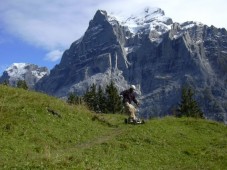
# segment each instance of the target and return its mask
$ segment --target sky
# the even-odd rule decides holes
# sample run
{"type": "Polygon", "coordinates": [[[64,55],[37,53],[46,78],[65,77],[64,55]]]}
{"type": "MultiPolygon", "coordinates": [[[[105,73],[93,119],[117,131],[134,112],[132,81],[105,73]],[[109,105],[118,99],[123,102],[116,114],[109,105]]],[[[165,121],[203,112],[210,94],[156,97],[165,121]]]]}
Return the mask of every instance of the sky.
{"type": "Polygon", "coordinates": [[[158,7],[165,11],[165,15],[171,18],[175,22],[198,21],[209,26],[213,25],[219,28],[227,28],[227,0],[0,0],[0,76],[2,72],[13,63],[20,63],[22,62],[36,64],[40,66],[45,66],[51,69],[57,64],[59,64],[64,51],[69,48],[71,44],[82,36],[85,32],[88,26],[89,22],[93,17],[98,8],[110,12],[122,12],[130,14],[133,14],[133,11],[142,9],[146,7],[158,7]]]}

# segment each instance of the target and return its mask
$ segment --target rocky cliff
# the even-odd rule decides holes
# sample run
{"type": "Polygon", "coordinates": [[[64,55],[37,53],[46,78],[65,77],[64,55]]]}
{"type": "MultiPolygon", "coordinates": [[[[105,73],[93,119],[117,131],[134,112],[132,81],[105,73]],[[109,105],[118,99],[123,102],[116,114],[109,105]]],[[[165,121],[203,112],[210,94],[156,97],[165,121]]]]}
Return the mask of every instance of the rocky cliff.
{"type": "Polygon", "coordinates": [[[40,67],[36,65],[32,64],[22,63],[14,63],[4,71],[2,76],[0,78],[0,82],[9,81],[9,84],[12,86],[16,86],[17,82],[20,80],[25,80],[29,88],[32,89],[37,82],[42,78],[45,76],[47,76],[49,73],[48,69],[45,67],[40,67]]]}
{"type": "Polygon", "coordinates": [[[181,90],[182,86],[187,85],[195,88],[196,98],[205,113],[206,118],[223,121],[227,121],[227,59],[227,33],[225,29],[220,29],[213,26],[209,27],[200,23],[192,22],[178,23],[174,23],[171,18],[166,17],[164,13],[161,9],[156,9],[146,8],[145,10],[129,16],[122,16],[114,14],[110,14],[105,11],[98,10],[93,18],[90,22],[88,28],[83,36],[72,44],[70,48],[64,52],[61,62],[51,71],[49,76],[43,78],[36,84],[36,89],[59,97],[66,96],[69,91],[74,91],[79,94],[83,94],[87,87],[94,83],[104,86],[112,79],[121,91],[126,88],[131,84],[135,84],[142,104],[141,111],[144,117],[162,116],[173,112],[180,100],[181,90]]]}

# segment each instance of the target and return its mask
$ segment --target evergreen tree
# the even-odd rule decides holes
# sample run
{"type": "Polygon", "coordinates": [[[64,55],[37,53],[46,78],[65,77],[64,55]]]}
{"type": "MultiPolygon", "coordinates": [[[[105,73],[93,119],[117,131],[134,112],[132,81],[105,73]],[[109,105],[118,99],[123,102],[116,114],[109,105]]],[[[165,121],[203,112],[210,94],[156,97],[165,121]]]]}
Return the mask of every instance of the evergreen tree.
{"type": "Polygon", "coordinates": [[[67,103],[72,104],[80,104],[82,102],[80,97],[78,96],[74,93],[69,93],[67,101],[67,103]]]}
{"type": "Polygon", "coordinates": [[[96,85],[94,84],[89,88],[88,88],[83,98],[84,98],[85,103],[88,105],[89,109],[93,110],[94,111],[98,112],[99,108],[98,107],[98,103],[96,89],[96,85]]]}
{"type": "Polygon", "coordinates": [[[106,91],[106,108],[108,112],[113,113],[121,112],[123,108],[123,107],[122,103],[121,98],[118,93],[117,89],[114,85],[113,81],[111,81],[111,82],[108,86],[107,84],[106,91]]]}
{"type": "Polygon", "coordinates": [[[109,113],[114,113],[121,112],[123,108],[121,98],[118,93],[117,88],[115,87],[113,82],[111,80],[111,83],[106,87],[105,94],[101,87],[100,85],[97,92],[96,87],[96,85],[94,84],[89,88],[87,90],[83,97],[84,101],[90,109],[96,112],[109,113]]]}
{"type": "Polygon", "coordinates": [[[2,83],[3,85],[8,86],[9,86],[9,80],[4,80],[2,83]]]}
{"type": "Polygon", "coordinates": [[[23,89],[27,90],[28,88],[27,84],[25,80],[19,80],[17,83],[17,87],[19,88],[23,88],[23,89]]]}
{"type": "Polygon", "coordinates": [[[183,87],[182,90],[181,103],[179,104],[179,108],[177,110],[177,115],[175,116],[179,117],[186,116],[186,117],[190,117],[203,118],[203,113],[199,107],[198,104],[193,98],[194,93],[193,92],[191,88],[189,88],[183,87]]]}
{"type": "Polygon", "coordinates": [[[91,99],[90,101],[91,95],[90,88],[87,88],[87,89],[83,97],[83,99],[87,106],[91,109],[92,108],[90,102],[91,104],[91,99]]]}
{"type": "Polygon", "coordinates": [[[104,93],[101,87],[102,86],[99,86],[97,94],[98,107],[99,107],[100,112],[105,113],[107,112],[106,105],[106,98],[104,93]]]}

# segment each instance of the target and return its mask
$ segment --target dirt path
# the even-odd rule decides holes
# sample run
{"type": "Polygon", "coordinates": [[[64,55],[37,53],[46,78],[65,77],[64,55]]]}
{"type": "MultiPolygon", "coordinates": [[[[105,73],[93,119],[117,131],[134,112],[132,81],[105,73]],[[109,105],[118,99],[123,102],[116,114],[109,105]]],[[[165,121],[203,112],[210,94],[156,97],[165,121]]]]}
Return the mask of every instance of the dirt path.
{"type": "Polygon", "coordinates": [[[120,135],[121,135],[126,132],[125,129],[125,128],[120,127],[117,125],[112,124],[105,120],[104,118],[95,116],[93,121],[98,121],[111,128],[112,129],[105,133],[106,134],[99,135],[88,140],[65,148],[59,149],[54,150],[49,147],[45,148],[44,153],[35,155],[32,155],[31,158],[34,159],[37,157],[42,157],[45,159],[50,160],[48,159],[54,160],[58,160],[59,158],[69,156],[74,153],[79,151],[83,151],[84,149],[88,149],[100,144],[110,141],[120,135]]]}
{"type": "Polygon", "coordinates": [[[117,129],[115,129],[111,132],[105,135],[97,137],[96,139],[93,139],[89,141],[82,143],[76,145],[76,148],[85,149],[86,149],[98,144],[104,143],[123,133],[123,130],[119,128],[117,129]]]}

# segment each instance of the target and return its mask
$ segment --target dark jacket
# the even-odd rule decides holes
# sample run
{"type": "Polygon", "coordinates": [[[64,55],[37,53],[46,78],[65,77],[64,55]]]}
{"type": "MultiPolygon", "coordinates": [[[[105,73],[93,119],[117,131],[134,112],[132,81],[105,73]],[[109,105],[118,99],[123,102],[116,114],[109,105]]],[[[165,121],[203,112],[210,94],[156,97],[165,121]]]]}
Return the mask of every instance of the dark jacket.
{"type": "Polygon", "coordinates": [[[123,96],[123,103],[126,103],[127,102],[131,104],[132,101],[137,104],[138,104],[138,101],[137,101],[133,92],[130,92],[130,89],[123,91],[119,94],[123,96]]]}

